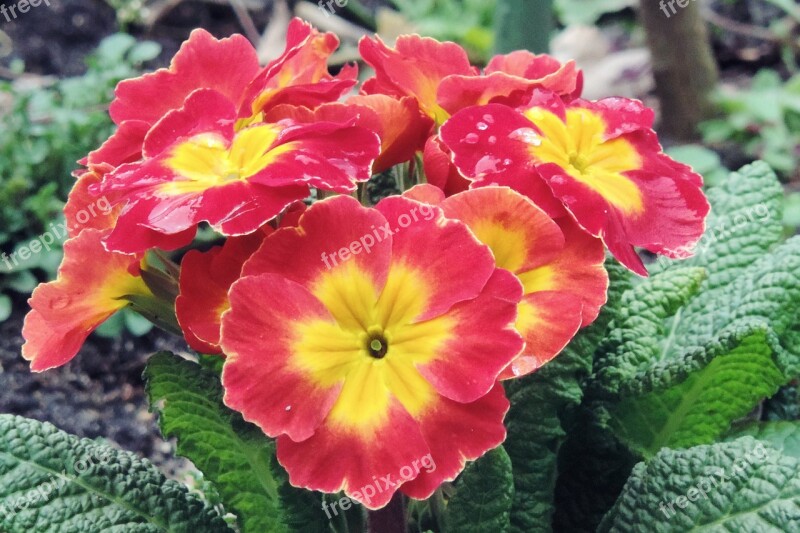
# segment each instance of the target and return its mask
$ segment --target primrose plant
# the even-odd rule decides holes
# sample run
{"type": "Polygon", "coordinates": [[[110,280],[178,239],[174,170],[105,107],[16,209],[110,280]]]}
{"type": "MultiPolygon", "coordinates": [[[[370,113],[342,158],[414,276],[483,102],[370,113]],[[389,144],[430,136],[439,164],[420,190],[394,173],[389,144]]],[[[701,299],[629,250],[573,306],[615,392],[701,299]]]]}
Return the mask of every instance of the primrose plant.
{"type": "MultiPolygon", "coordinates": [[[[109,111],[117,132],[84,159],[64,212],[67,220],[102,195],[114,207],[70,235],[57,280],[36,288],[25,323],[22,353],[36,373],[69,363],[92,330],[126,307],[184,338],[194,355],[156,354],[145,370],[148,394],[163,431],[205,476],[201,494],[192,493],[131,454],[112,449],[110,460],[75,470],[75,462],[101,445],[64,434],[47,424],[7,416],[0,418],[0,475],[17,480],[0,491],[0,501],[12,511],[0,516],[7,530],[156,531],[546,531],[557,526],[604,528],[673,527],[682,519],[725,520],[710,512],[664,518],[650,497],[680,494],[692,476],[670,476],[669,471],[736,459],[707,445],[723,440],[731,424],[792,380],[795,365],[782,339],[794,327],[784,308],[797,300],[772,293],[772,306],[732,305],[731,269],[750,270],[753,287],[736,298],[757,297],[759,283],[782,284],[797,293],[789,265],[770,262],[771,218],[730,238],[760,238],[740,251],[722,237],[693,259],[660,263],[651,279],[637,248],[672,259],[687,259],[703,236],[710,208],[700,175],[665,155],[652,128],[654,113],[637,100],[581,100],[583,77],[574,64],[522,51],[495,57],[482,69],[474,68],[460,46],[410,34],[390,46],[377,37],[361,40],[360,54],[375,73],[359,87],[355,65],[330,75],[326,64],[339,39],[294,19],[283,55],[263,68],[253,47],[241,35],[219,40],[202,30],[195,30],[167,68],[119,83],[109,111]],[[374,176],[394,176],[401,191],[369,206],[366,183],[374,176]],[[53,470],[69,481],[36,502],[18,506],[19,496],[45,482],[53,470]],[[754,365],[749,379],[720,379],[734,361],[754,365]],[[727,404],[711,397],[716,389],[735,385],[740,391],[727,404]],[[217,235],[217,246],[197,244],[200,227],[217,235]],[[581,456],[586,468],[570,467],[569,453],[581,456]],[[601,455],[613,477],[598,476],[601,455]]],[[[749,199],[771,203],[778,183],[766,167],[757,165],[735,175],[712,196],[723,217],[749,199]]],[[[774,511],[798,497],[797,459],[765,447],[771,459],[779,458],[789,487],[774,511]]],[[[753,448],[751,436],[720,446],[753,448]]],[[[737,488],[732,481],[717,490],[722,498],[737,488]]],[[[775,252],[795,263],[791,249],[775,252]]],[[[775,467],[766,458],[751,469],[775,467]]]]}

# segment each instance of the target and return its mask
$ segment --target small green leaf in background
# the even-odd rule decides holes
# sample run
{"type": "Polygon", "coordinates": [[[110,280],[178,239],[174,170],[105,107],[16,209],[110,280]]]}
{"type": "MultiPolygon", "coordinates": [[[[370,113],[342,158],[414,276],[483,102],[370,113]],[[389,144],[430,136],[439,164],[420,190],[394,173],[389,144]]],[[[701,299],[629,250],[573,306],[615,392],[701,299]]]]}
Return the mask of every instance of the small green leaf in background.
{"type": "Polygon", "coordinates": [[[555,8],[558,14],[558,17],[564,25],[594,25],[604,15],[614,13],[637,6],[637,0],[555,0],[555,8]]]}
{"type": "Polygon", "coordinates": [[[92,531],[117,531],[129,533],[173,532],[180,533],[220,533],[232,531],[216,511],[175,481],[169,480],[153,465],[131,453],[64,433],[50,424],[11,415],[0,415],[0,531],[11,533],[82,533],[92,531]]]}
{"type": "Polygon", "coordinates": [[[800,459],[786,455],[749,436],[731,442],[700,446],[684,450],[663,450],[650,460],[637,465],[617,502],[604,519],[598,531],[602,533],[669,533],[682,531],[703,532],[768,532],[781,533],[800,530],[800,459]]]}
{"type": "Polygon", "coordinates": [[[11,298],[6,295],[0,294],[0,322],[3,322],[8,319],[11,315],[13,310],[13,306],[11,298]]]}
{"type": "Polygon", "coordinates": [[[487,532],[504,533],[510,530],[510,514],[514,493],[514,483],[510,458],[501,445],[467,466],[455,484],[457,492],[448,503],[444,529],[445,533],[483,533],[487,532]]]}

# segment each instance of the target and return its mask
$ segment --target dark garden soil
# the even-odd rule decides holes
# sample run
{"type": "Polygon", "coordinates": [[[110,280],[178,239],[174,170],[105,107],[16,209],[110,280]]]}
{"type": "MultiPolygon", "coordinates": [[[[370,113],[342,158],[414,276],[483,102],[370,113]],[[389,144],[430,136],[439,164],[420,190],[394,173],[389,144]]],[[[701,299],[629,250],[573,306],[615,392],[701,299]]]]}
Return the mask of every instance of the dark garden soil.
{"type": "Polygon", "coordinates": [[[142,374],[149,355],[160,350],[185,350],[182,340],[157,331],[139,339],[126,334],[122,338],[110,340],[92,336],[75,359],[63,367],[36,374],[31,372],[27,361],[21,358],[20,349],[23,342],[21,331],[25,309],[24,302],[16,302],[14,315],[0,326],[0,413],[9,413],[52,423],[61,429],[86,438],[103,439],[120,448],[136,452],[160,465],[168,473],[174,475],[185,470],[185,462],[173,458],[174,447],[161,438],[155,417],[149,412],[144,393],[142,374]]]}

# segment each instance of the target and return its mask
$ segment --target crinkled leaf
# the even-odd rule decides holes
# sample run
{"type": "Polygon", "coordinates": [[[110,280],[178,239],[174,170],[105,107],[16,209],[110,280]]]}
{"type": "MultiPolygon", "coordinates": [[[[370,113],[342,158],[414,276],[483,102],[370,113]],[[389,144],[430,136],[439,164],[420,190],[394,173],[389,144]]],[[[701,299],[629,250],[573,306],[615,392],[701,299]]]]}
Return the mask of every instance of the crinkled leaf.
{"type": "Polygon", "coordinates": [[[280,482],[275,474],[274,444],[255,426],[244,421],[241,416],[225,407],[222,402],[223,392],[218,376],[213,372],[171,353],[162,352],[150,357],[145,373],[151,409],[158,411],[162,433],[168,438],[177,437],[177,453],[192,461],[216,487],[227,510],[238,515],[242,532],[265,533],[291,531],[284,525],[286,519],[281,510],[279,495],[280,482]]]}
{"type": "Polygon", "coordinates": [[[747,415],[760,400],[775,393],[785,380],[773,359],[773,350],[768,340],[769,330],[764,324],[755,324],[750,327],[743,327],[722,335],[719,341],[689,354],[677,365],[658,367],[658,372],[649,372],[639,378],[640,390],[630,396],[626,390],[619,402],[608,408],[611,415],[610,423],[619,437],[644,456],[651,456],[664,446],[675,448],[688,447],[696,444],[712,442],[726,431],[732,421],[747,415]]]}
{"type": "Polygon", "coordinates": [[[648,457],[664,446],[683,447],[712,442],[726,431],[732,421],[743,416],[800,371],[800,347],[796,318],[800,312],[800,239],[793,239],[773,250],[781,236],[780,187],[774,174],[760,162],[733,174],[723,186],[709,191],[715,216],[709,221],[709,238],[697,249],[697,256],[680,265],[673,264],[626,294],[627,307],[615,324],[605,346],[607,354],[598,363],[592,396],[608,401],[609,423],[632,448],[648,457]],[[693,270],[685,266],[706,269],[708,277],[699,287],[685,276],[693,270]],[[665,281],[676,282],[672,291],[665,281]]]}
{"type": "Polygon", "coordinates": [[[667,271],[653,276],[624,294],[622,298],[621,309],[615,321],[615,325],[603,346],[604,353],[597,361],[593,385],[611,394],[619,393],[619,389],[632,381],[638,380],[641,374],[655,364],[662,362],[675,339],[674,319],[670,325],[666,320],[674,315],[698,292],[703,281],[706,277],[706,271],[701,268],[680,268],[667,271]]]}
{"type": "Polygon", "coordinates": [[[604,519],[598,531],[612,533],[639,533],[688,531],[699,532],[769,532],[780,533],[800,530],[800,460],[786,455],[749,437],[731,442],[700,446],[684,450],[663,450],[650,460],[635,467],[618,501],[604,519]]]}
{"type": "Polygon", "coordinates": [[[488,531],[502,533],[509,531],[510,525],[510,512],[513,501],[514,485],[511,460],[501,445],[469,465],[456,483],[456,493],[447,506],[444,531],[448,533],[482,533],[488,531]]]}
{"type": "Polygon", "coordinates": [[[0,531],[12,533],[82,533],[93,531],[136,533],[175,532],[227,532],[232,531],[216,511],[175,481],[169,480],[153,465],[131,453],[62,432],[50,424],[11,415],[0,415],[0,531]]]}

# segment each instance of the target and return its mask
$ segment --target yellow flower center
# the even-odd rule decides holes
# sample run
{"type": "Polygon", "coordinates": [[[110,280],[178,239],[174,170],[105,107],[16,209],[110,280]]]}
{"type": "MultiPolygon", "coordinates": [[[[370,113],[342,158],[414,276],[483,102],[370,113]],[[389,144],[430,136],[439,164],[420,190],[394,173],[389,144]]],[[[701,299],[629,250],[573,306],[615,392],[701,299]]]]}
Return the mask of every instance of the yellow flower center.
{"type": "Polygon", "coordinates": [[[279,128],[273,125],[266,124],[248,128],[238,132],[229,146],[223,137],[214,133],[205,133],[197,135],[175,147],[165,164],[181,178],[162,184],[160,191],[166,194],[175,195],[201,192],[212,187],[221,186],[234,181],[247,179],[258,173],[274,161],[279,156],[293,149],[293,144],[289,143],[272,148],[280,132],[279,128]]]}
{"type": "Polygon", "coordinates": [[[323,274],[313,288],[313,293],[327,308],[336,322],[314,320],[297,324],[292,345],[294,367],[324,388],[342,384],[341,393],[329,416],[329,422],[351,430],[368,432],[386,421],[393,398],[413,416],[423,412],[435,398],[436,392],[416,368],[433,360],[450,337],[452,322],[445,316],[421,322],[414,321],[425,309],[429,292],[426,282],[419,272],[402,265],[392,265],[384,289],[378,295],[372,280],[351,261],[323,274]]]}
{"type": "Polygon", "coordinates": [[[641,192],[633,181],[624,174],[629,171],[641,169],[642,159],[632,144],[624,139],[605,140],[606,125],[602,117],[586,109],[569,109],[566,113],[566,122],[551,112],[540,108],[534,108],[524,113],[542,132],[536,143],[531,143],[529,148],[532,155],[542,163],[553,163],[564,169],[575,180],[587,186],[602,196],[611,204],[625,213],[641,213],[644,209],[641,192]]]}

